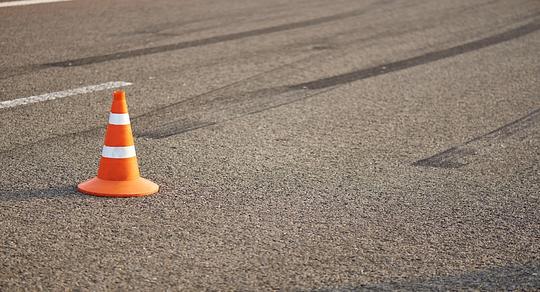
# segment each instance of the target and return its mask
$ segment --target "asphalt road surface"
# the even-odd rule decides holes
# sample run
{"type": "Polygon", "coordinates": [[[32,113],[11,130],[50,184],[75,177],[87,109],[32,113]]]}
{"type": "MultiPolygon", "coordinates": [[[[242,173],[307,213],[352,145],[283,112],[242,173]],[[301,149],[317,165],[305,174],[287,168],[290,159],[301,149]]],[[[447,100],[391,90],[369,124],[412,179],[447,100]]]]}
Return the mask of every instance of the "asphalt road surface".
{"type": "Polygon", "coordinates": [[[86,291],[115,290],[294,290],[301,291],[412,290],[433,289],[540,290],[540,2],[536,0],[461,0],[451,1],[401,0],[271,1],[161,0],[155,1],[113,0],[109,1],[69,1],[0,8],[0,290],[63,290],[86,291]],[[77,193],[75,185],[96,175],[113,88],[126,89],[141,173],[161,186],[159,194],[143,198],[115,199],[93,197],[77,193]]]}

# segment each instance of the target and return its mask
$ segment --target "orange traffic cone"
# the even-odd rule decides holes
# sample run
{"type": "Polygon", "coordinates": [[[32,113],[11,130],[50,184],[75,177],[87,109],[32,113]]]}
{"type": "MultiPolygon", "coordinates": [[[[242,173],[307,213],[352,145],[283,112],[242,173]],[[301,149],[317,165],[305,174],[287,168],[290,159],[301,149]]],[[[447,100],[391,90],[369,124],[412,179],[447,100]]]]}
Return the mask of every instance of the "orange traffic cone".
{"type": "Polygon", "coordinates": [[[82,192],[90,195],[112,197],[129,197],[149,195],[157,192],[160,189],[158,185],[150,181],[140,177],[128,112],[125,96],[125,92],[120,90],[113,93],[113,100],[103,148],[97,176],[78,185],[78,190],[82,192]]]}

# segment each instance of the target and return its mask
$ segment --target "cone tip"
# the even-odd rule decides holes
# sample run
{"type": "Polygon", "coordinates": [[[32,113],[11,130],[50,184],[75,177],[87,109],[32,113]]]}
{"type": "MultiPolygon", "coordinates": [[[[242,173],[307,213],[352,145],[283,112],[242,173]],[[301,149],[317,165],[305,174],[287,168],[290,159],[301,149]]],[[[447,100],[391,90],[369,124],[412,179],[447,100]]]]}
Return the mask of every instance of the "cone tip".
{"type": "Polygon", "coordinates": [[[127,104],[125,96],[125,91],[121,90],[115,90],[113,93],[113,99],[111,109],[111,113],[115,113],[120,114],[128,113],[127,104]]]}
{"type": "Polygon", "coordinates": [[[115,100],[121,100],[125,99],[125,91],[123,90],[116,90],[113,92],[113,96],[115,100]]]}

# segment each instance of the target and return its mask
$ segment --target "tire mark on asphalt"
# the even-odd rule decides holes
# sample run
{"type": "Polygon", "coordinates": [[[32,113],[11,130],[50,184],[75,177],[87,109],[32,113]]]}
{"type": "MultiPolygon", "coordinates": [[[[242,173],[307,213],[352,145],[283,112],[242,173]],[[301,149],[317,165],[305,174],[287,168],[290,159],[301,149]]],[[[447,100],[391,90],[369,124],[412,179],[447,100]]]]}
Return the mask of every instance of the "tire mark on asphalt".
{"type": "Polygon", "coordinates": [[[32,72],[41,70],[46,69],[49,67],[37,64],[32,64],[30,65],[25,65],[17,67],[11,68],[0,68],[0,80],[8,79],[11,78],[28,74],[32,72]]]}
{"type": "Polygon", "coordinates": [[[205,128],[244,117],[250,115],[255,114],[308,99],[333,89],[334,88],[323,89],[315,91],[311,90],[299,90],[292,92],[286,87],[275,87],[277,88],[264,89],[248,92],[235,96],[226,96],[214,98],[209,102],[202,100],[195,100],[196,104],[175,111],[173,113],[186,118],[178,119],[152,128],[148,130],[136,131],[136,136],[156,139],[161,139],[188,132],[197,129],[205,128]],[[208,110],[190,111],[194,107],[206,107],[210,108],[208,110]],[[226,112],[222,116],[220,112],[226,112]],[[208,107],[209,104],[213,105],[208,107]]]}
{"type": "MultiPolygon", "coordinates": [[[[243,83],[262,77],[278,70],[284,69],[296,64],[328,54],[326,51],[327,48],[321,47],[316,48],[312,47],[311,49],[317,52],[307,56],[271,69],[261,73],[256,74],[247,78],[229,84],[208,92],[175,102],[169,104],[144,113],[136,117],[132,118],[132,121],[144,117],[158,114],[163,111],[199,98],[207,96],[211,94],[215,94],[222,90],[234,87],[243,83]]],[[[393,37],[429,28],[429,26],[423,26],[425,27],[393,31],[387,31],[373,35],[363,36],[357,39],[350,39],[344,43],[337,44],[338,47],[346,45],[350,45],[356,43],[373,41],[371,40],[393,37]]],[[[285,92],[291,90],[286,86],[279,86],[281,87],[267,88],[263,88],[259,90],[253,91],[250,93],[259,94],[262,92],[266,92],[269,94],[276,94],[285,92]]],[[[338,34],[334,34],[334,36],[338,36],[347,34],[353,31],[353,30],[338,34]]],[[[234,93],[240,95],[245,95],[245,93],[239,92],[234,93]]],[[[335,47],[329,47],[328,49],[334,49],[335,47]]]]}
{"type": "MultiPolygon", "coordinates": [[[[250,81],[271,73],[304,61],[308,59],[315,58],[327,53],[322,50],[322,52],[318,52],[308,56],[279,66],[271,69],[236,81],[200,94],[148,111],[137,116],[131,116],[132,123],[137,124],[139,120],[148,117],[159,115],[160,113],[176,106],[182,105],[203,98],[208,102],[208,96],[250,81]]],[[[18,144],[16,147],[0,150],[0,155],[9,153],[23,146],[29,146],[41,143],[46,143],[55,140],[93,133],[96,133],[104,128],[101,126],[96,126],[79,131],[55,135],[50,137],[25,144],[18,144]]],[[[178,125],[177,120],[165,124],[161,123],[159,127],[176,127],[176,131],[180,134],[201,128],[201,126],[208,126],[216,123],[195,121],[189,121],[184,125],[178,125]]],[[[391,37],[405,33],[409,33],[418,29],[411,29],[392,32],[386,32],[382,34],[377,34],[372,36],[362,37],[358,39],[347,42],[348,44],[360,42],[382,37],[391,37]]],[[[135,133],[135,137],[140,133],[148,134],[148,137],[157,138],[167,136],[166,131],[161,129],[156,129],[151,132],[139,131],[135,133]]],[[[285,86],[276,90],[276,88],[270,89],[263,89],[251,92],[254,96],[263,92],[275,94],[289,91],[285,86]]],[[[248,112],[247,114],[252,114],[256,112],[248,112]]],[[[260,108],[257,112],[261,112],[260,108]]]]}
{"type": "MultiPolygon", "coordinates": [[[[278,66],[269,70],[252,75],[205,92],[158,108],[141,114],[140,115],[131,117],[131,122],[135,123],[139,120],[144,118],[158,115],[161,112],[168,109],[188,102],[197,100],[201,98],[238,85],[253,80],[270,73],[292,65],[312,57],[324,54],[324,52],[307,56],[301,59],[278,66]]],[[[104,129],[102,126],[96,126],[79,131],[56,135],[29,143],[25,144],[19,144],[15,147],[7,149],[0,150],[0,155],[8,154],[16,150],[24,148],[21,146],[30,146],[49,142],[72,137],[79,135],[83,135],[97,132],[104,129]]]]}
{"type": "MultiPolygon", "coordinates": [[[[540,26],[538,22],[533,22],[526,25],[496,35],[441,51],[433,52],[421,56],[428,57],[426,62],[418,62],[419,57],[410,58],[402,61],[392,62],[393,70],[384,70],[388,64],[352,72],[355,77],[359,76],[363,79],[404,69],[403,65],[397,66],[400,64],[405,64],[409,67],[419,65],[453,56],[470,51],[474,48],[478,49],[501,42],[522,36],[537,30],[540,26]],[[370,74],[364,75],[358,72],[367,72],[370,74]],[[375,72],[376,74],[369,72],[375,72]]],[[[290,86],[275,88],[270,88],[259,90],[253,93],[267,92],[279,95],[287,91],[306,90],[313,90],[318,88],[316,87],[328,88],[345,83],[351,82],[357,80],[343,79],[335,78],[330,80],[338,80],[339,82],[328,83],[329,78],[325,78],[290,86]],[[320,86],[322,81],[325,86],[320,86]],[[319,85],[315,86],[307,87],[311,85],[319,85]]],[[[151,115],[155,115],[164,110],[200,97],[209,95],[223,89],[232,87],[243,82],[254,79],[260,76],[298,62],[294,62],[277,67],[266,72],[260,73],[199,95],[161,107],[131,119],[134,120],[151,115]]],[[[91,132],[101,128],[99,126],[79,132],[64,134],[27,144],[32,145],[40,142],[63,137],[67,137],[81,133],[91,132]]],[[[268,109],[277,107],[297,101],[288,99],[281,104],[272,104],[268,106],[268,109]]],[[[200,128],[185,127],[181,132],[184,132],[200,128]]],[[[307,96],[304,92],[303,95],[297,99],[299,100],[305,99],[312,95],[307,96]]],[[[15,149],[8,149],[0,152],[1,155],[7,153],[15,149]]],[[[160,137],[161,134],[154,135],[149,132],[145,132],[150,136],[160,137]]],[[[206,121],[199,121],[204,127],[206,123],[213,123],[206,121]]],[[[259,106],[258,112],[265,111],[259,106]]],[[[242,114],[249,114],[251,111],[247,111],[242,114]]]]}
{"type": "MultiPolygon", "coordinates": [[[[259,97],[264,91],[269,98],[275,97],[290,91],[302,94],[295,99],[288,98],[282,99],[280,103],[267,104],[268,109],[274,108],[305,99],[315,95],[309,95],[304,91],[317,90],[328,88],[333,89],[334,86],[384,74],[454,56],[491,45],[522,36],[540,29],[540,24],[536,21],[505,32],[448,49],[425,54],[419,57],[415,57],[387,64],[356,71],[346,74],[345,78],[341,78],[344,74],[290,86],[263,89],[248,93],[259,97]],[[392,66],[393,70],[386,70],[387,66],[392,66]],[[420,62],[422,56],[426,59],[420,62]],[[351,76],[356,77],[351,79],[351,76]]],[[[227,89],[246,81],[255,79],[261,76],[288,66],[303,60],[301,59],[249,77],[238,81],[193,97],[179,101],[132,118],[132,122],[148,116],[155,116],[178,105],[217,93],[221,90],[227,89]]],[[[144,131],[138,132],[142,136],[154,138],[168,137],[174,135],[174,131],[182,133],[208,126],[216,121],[207,121],[195,119],[189,122],[202,125],[195,127],[188,127],[177,124],[175,126],[165,125],[169,130],[157,128],[151,131],[144,131]]],[[[69,133],[26,144],[32,145],[43,141],[76,135],[78,133],[69,133]]],[[[84,133],[100,129],[100,127],[96,127],[80,132],[84,133]]],[[[15,149],[8,149],[0,152],[1,155],[7,153],[15,149]]],[[[248,114],[254,109],[252,108],[238,114],[248,114]]],[[[265,111],[259,103],[257,112],[265,111]]],[[[463,153],[463,150],[453,152],[455,153],[463,153]]],[[[163,127],[164,125],[160,123],[159,127],[163,127]]],[[[220,97],[223,99],[228,97],[220,97]]],[[[210,101],[206,98],[206,102],[210,101]]],[[[312,58],[312,55],[307,58],[312,58]]],[[[172,123],[175,123],[174,118],[172,123]]]]}
{"type": "Polygon", "coordinates": [[[472,155],[476,155],[477,151],[470,144],[476,143],[491,144],[491,142],[496,139],[505,139],[532,126],[536,123],[540,121],[540,107],[525,116],[513,121],[483,135],[478,136],[467,141],[458,146],[452,147],[427,158],[422,159],[417,161],[412,164],[414,166],[419,166],[443,168],[459,168],[468,164],[463,162],[465,158],[472,155]]]}
{"type": "MultiPolygon", "coordinates": [[[[449,48],[398,61],[334,76],[289,86],[261,89],[253,92],[229,94],[225,96],[216,96],[207,100],[199,100],[192,106],[202,108],[214,105],[208,110],[197,111],[196,118],[191,115],[190,123],[200,124],[197,129],[209,126],[223,121],[240,117],[252,111],[254,107],[258,107],[257,112],[263,111],[315,96],[320,93],[309,94],[308,91],[319,91],[325,89],[332,89],[340,85],[425,64],[466,53],[520,37],[536,31],[540,29],[540,22],[537,20],[504,32],[449,48]],[[228,118],[221,118],[216,109],[227,112],[228,118]],[[253,104],[254,100],[259,103],[253,104]]],[[[162,124],[151,130],[140,133],[141,137],[148,137],[158,139],[168,137],[185,132],[191,128],[182,124],[184,120],[175,119],[173,115],[178,115],[180,110],[180,116],[190,116],[186,109],[178,109],[173,113],[169,113],[173,121],[166,124],[162,124]]],[[[441,154],[441,158],[448,154],[459,155],[470,155],[471,153],[465,149],[455,149],[441,154]]],[[[445,167],[458,167],[460,166],[447,162],[445,167]]],[[[163,114],[167,112],[159,111],[163,114]]]]}
{"type": "MultiPolygon", "coordinates": [[[[254,15],[258,13],[258,11],[265,11],[266,17],[272,17],[271,13],[277,13],[281,11],[290,11],[289,3],[280,3],[278,4],[269,2],[267,3],[260,3],[258,6],[231,12],[221,13],[206,17],[187,20],[181,20],[169,21],[158,23],[152,23],[142,28],[126,32],[110,34],[109,35],[113,37],[128,35],[151,34],[163,34],[163,31],[174,28],[189,26],[193,24],[216,21],[226,21],[213,24],[199,28],[194,28],[191,30],[183,31],[178,34],[164,34],[178,36],[193,32],[197,32],[213,28],[223,27],[235,23],[241,22],[249,15],[254,15]]],[[[328,6],[325,1],[313,6],[313,2],[309,0],[295,2],[296,5],[301,4],[308,4],[311,8],[315,7],[328,6]]],[[[260,18],[260,17],[253,21],[259,21],[267,18],[260,18]]]]}
{"type": "MultiPolygon", "coordinates": [[[[70,68],[69,63],[71,61],[64,61],[62,62],[55,62],[43,64],[33,64],[25,65],[13,68],[0,68],[0,80],[7,79],[28,74],[32,72],[43,70],[51,68],[66,67],[70,68]],[[59,66],[63,63],[66,66],[59,66]]],[[[359,9],[348,13],[358,13],[352,16],[358,16],[364,14],[370,10],[370,6],[373,6],[373,3],[364,9],[365,10],[359,9]]],[[[376,3],[379,6],[388,4],[393,2],[393,0],[384,0],[376,3]]],[[[466,8],[469,9],[475,9],[484,5],[488,5],[492,2],[482,4],[474,5],[466,8]]],[[[306,22],[311,22],[315,20],[319,20],[321,24],[322,23],[334,20],[321,21],[321,18],[304,21],[306,22]]],[[[412,5],[409,2],[399,7],[403,8],[407,7],[412,5]]],[[[111,56],[116,54],[108,54],[106,55],[100,55],[95,57],[111,56]]],[[[89,57],[85,58],[73,59],[75,60],[85,60],[93,57],[89,57]]],[[[309,23],[304,23],[305,26],[316,25],[309,23]]],[[[183,43],[189,43],[198,42],[197,41],[189,41],[183,43]]],[[[336,17],[339,15],[334,15],[325,18],[336,17]]],[[[303,22],[292,23],[297,25],[303,22]]],[[[343,19],[351,16],[347,16],[340,18],[343,19]]],[[[120,53],[124,53],[131,52],[129,51],[125,51],[120,53]]],[[[394,8],[389,10],[390,11],[398,8],[394,8]]],[[[181,42],[176,45],[182,44],[181,42]]],[[[276,27],[280,29],[280,26],[276,27]]],[[[294,29],[293,27],[288,29],[294,29]]],[[[172,45],[166,45],[169,46],[174,46],[172,45]]]]}
{"type": "Polygon", "coordinates": [[[184,119],[182,122],[176,121],[163,126],[155,130],[147,131],[141,134],[136,132],[135,134],[139,137],[145,137],[155,139],[159,139],[169,137],[175,135],[184,133],[218,124],[218,122],[211,122],[189,121],[184,119]]]}
{"type": "Polygon", "coordinates": [[[66,61],[53,62],[42,64],[30,64],[12,68],[0,67],[0,80],[21,76],[37,71],[53,68],[68,68],[74,66],[79,66],[105,62],[109,60],[121,59],[163,52],[207,45],[250,37],[260,35],[312,26],[325,23],[362,15],[370,11],[375,6],[382,6],[394,2],[394,0],[383,0],[368,4],[367,7],[334,15],[297,22],[290,23],[243,32],[229,34],[202,39],[183,42],[161,46],[148,48],[131,50],[109,54],[78,58],[66,61]],[[131,57],[131,53],[136,54],[131,57]]]}
{"type": "Polygon", "coordinates": [[[323,287],[311,290],[315,292],[346,291],[422,291],[470,290],[505,291],[537,290],[540,285],[540,277],[537,276],[540,271],[540,262],[532,260],[521,263],[511,264],[503,266],[490,266],[456,274],[434,275],[429,277],[407,278],[398,278],[385,281],[364,284],[339,286],[323,287]]]}
{"type": "Polygon", "coordinates": [[[344,19],[361,15],[367,12],[370,8],[363,8],[333,15],[296,22],[240,32],[216,36],[197,40],[187,41],[166,45],[159,46],[125,51],[108,54],[87,57],[43,64],[42,67],[70,67],[79,66],[129,58],[177,50],[208,45],[247,38],[256,36],[302,28],[318,25],[325,23],[344,19]]]}
{"type": "Polygon", "coordinates": [[[536,20],[529,23],[507,31],[481,39],[445,49],[428,53],[410,58],[350,72],[306,82],[290,86],[291,89],[320,89],[348,83],[402,70],[456,56],[484,48],[527,35],[540,29],[540,21],[536,20]]]}

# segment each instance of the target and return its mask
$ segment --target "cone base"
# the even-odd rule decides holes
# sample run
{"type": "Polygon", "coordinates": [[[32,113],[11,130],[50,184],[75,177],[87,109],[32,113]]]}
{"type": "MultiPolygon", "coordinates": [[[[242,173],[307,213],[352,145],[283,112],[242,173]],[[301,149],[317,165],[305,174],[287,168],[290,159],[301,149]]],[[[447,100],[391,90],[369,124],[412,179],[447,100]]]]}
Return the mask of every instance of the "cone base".
{"type": "Polygon", "coordinates": [[[144,196],[156,193],[159,189],[158,185],[146,179],[140,177],[134,180],[120,181],[116,181],[104,180],[96,177],[87,181],[80,183],[77,187],[80,192],[90,195],[106,197],[135,197],[144,196]]]}

